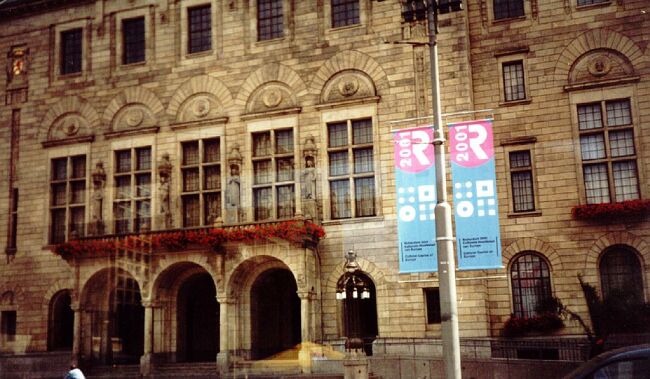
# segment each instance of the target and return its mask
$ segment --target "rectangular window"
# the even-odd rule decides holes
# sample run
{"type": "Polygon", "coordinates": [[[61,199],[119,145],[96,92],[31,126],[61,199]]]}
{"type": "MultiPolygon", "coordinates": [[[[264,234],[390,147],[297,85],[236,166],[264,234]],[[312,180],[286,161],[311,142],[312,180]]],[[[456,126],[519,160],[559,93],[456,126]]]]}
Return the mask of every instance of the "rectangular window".
{"type": "Polygon", "coordinates": [[[253,196],[255,220],[280,219],[293,217],[295,213],[295,183],[294,160],[294,137],[292,129],[281,129],[263,132],[253,133],[252,137],[253,149],[253,196]]]}
{"type": "Polygon", "coordinates": [[[283,0],[258,0],[257,3],[258,40],[260,41],[273,39],[283,37],[283,0]]]}
{"type": "Polygon", "coordinates": [[[83,32],[82,27],[70,30],[64,31],[61,34],[61,46],[60,51],[61,55],[60,60],[60,73],[63,75],[68,74],[77,73],[82,71],[82,42],[83,32]]]}
{"type": "Polygon", "coordinates": [[[519,17],[524,16],[524,5],[523,0],[494,0],[493,6],[494,15],[494,19],[498,20],[519,17]]]}
{"type": "Polygon", "coordinates": [[[350,120],[328,124],[328,147],[331,212],[332,219],[373,216],[376,214],[375,203],[374,154],[372,132],[372,120],[368,119],[350,120]]]}
{"type": "Polygon", "coordinates": [[[113,231],[117,234],[146,231],[151,230],[151,188],[152,178],[151,147],[142,147],[141,148],[129,149],[115,151],[115,168],[114,181],[115,191],[113,209],[115,223],[113,231]]]}
{"type": "Polygon", "coordinates": [[[425,299],[426,303],[426,308],[427,324],[441,324],[441,319],[440,296],[439,288],[424,288],[425,299]]]}
{"type": "Polygon", "coordinates": [[[86,169],[86,155],[57,158],[51,161],[50,190],[50,212],[51,218],[50,243],[59,243],[84,236],[85,226],[86,169]]]}
{"type": "Polygon", "coordinates": [[[188,8],[188,53],[194,53],[211,50],[211,5],[206,5],[188,8]]]}
{"type": "Polygon", "coordinates": [[[503,63],[502,68],[503,75],[504,97],[505,102],[510,101],[524,100],[526,97],[525,88],[524,67],[522,59],[517,61],[507,62],[503,63]]]}
{"type": "Polygon", "coordinates": [[[611,1],[609,0],[577,0],[577,5],[580,6],[597,4],[602,3],[608,3],[611,1]]]}
{"type": "Polygon", "coordinates": [[[352,25],[360,24],[360,13],[359,0],[332,0],[331,5],[332,27],[334,28],[352,25]]]}
{"type": "Polygon", "coordinates": [[[143,17],[127,19],[122,21],[123,43],[123,64],[131,64],[145,61],[145,18],[143,17]]]}
{"type": "Polygon", "coordinates": [[[183,227],[211,226],[217,218],[221,217],[221,184],[220,141],[217,137],[216,138],[182,142],[182,156],[181,168],[182,176],[182,192],[181,197],[182,201],[183,227]]]}
{"type": "Polygon", "coordinates": [[[16,334],[16,330],[17,316],[16,311],[2,311],[0,314],[0,333],[2,336],[2,340],[9,342],[15,341],[16,334]]]}
{"type": "Polygon", "coordinates": [[[513,212],[526,212],[535,210],[534,195],[533,177],[531,157],[529,149],[522,151],[514,151],[509,153],[509,159],[511,180],[513,204],[513,212]]]}
{"type": "Polygon", "coordinates": [[[629,99],[620,99],[577,105],[578,126],[580,135],[580,148],[585,186],[587,203],[591,204],[617,202],[639,199],[639,187],[631,108],[629,99]]]}

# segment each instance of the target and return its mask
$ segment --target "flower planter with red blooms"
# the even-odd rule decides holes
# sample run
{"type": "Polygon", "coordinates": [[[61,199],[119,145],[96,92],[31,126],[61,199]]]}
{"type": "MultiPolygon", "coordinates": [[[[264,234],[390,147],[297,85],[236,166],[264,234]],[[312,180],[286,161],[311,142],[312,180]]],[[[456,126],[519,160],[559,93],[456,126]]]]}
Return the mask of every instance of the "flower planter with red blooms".
{"type": "Polygon", "coordinates": [[[592,220],[603,221],[640,218],[647,216],[650,212],[650,200],[631,200],[617,203],[609,203],[578,205],[572,208],[572,215],[574,219],[583,220],[592,220]]]}
{"type": "MultiPolygon", "coordinates": [[[[165,231],[148,233],[150,239],[151,247],[155,249],[163,248],[169,251],[180,251],[195,246],[211,249],[216,252],[223,251],[223,244],[227,242],[238,242],[247,243],[262,242],[272,240],[282,240],[303,246],[316,243],[325,236],[324,230],[321,226],[308,222],[287,221],[281,223],[257,225],[224,229],[217,228],[205,229],[165,231]]],[[[137,248],[142,245],[142,240],[133,236],[96,239],[74,240],[53,246],[52,251],[66,259],[70,258],[93,257],[107,255],[119,246],[137,248]]]]}

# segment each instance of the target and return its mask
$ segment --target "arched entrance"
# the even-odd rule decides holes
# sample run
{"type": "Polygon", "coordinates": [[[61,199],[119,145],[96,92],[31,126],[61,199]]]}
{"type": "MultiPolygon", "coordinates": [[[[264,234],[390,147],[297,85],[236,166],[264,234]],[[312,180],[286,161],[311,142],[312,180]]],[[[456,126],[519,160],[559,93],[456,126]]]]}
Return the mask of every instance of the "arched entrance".
{"type": "Polygon", "coordinates": [[[139,287],[136,281],[124,272],[117,272],[117,284],[113,294],[113,306],[115,318],[112,333],[113,339],[118,341],[117,349],[114,342],[113,358],[113,362],[135,363],[138,362],[144,350],[144,309],[141,303],[141,296],[139,287]]]}
{"type": "Polygon", "coordinates": [[[69,290],[63,290],[56,293],[52,298],[49,305],[48,344],[48,351],[71,350],[73,343],[73,336],[74,314],[71,308],[71,296],[69,290]]]}
{"type": "Polygon", "coordinates": [[[297,350],[291,350],[301,342],[300,300],[297,294],[297,285],[292,273],[288,269],[274,268],[264,272],[257,277],[251,289],[250,309],[251,313],[251,359],[263,359],[286,350],[288,355],[284,359],[297,359],[297,350]],[[296,355],[289,353],[289,349],[296,355]]]}
{"type": "Polygon", "coordinates": [[[219,307],[216,297],[216,288],[210,275],[205,271],[191,276],[183,282],[179,289],[177,302],[179,354],[178,359],[182,361],[192,362],[203,361],[214,361],[219,350],[219,307]]]}

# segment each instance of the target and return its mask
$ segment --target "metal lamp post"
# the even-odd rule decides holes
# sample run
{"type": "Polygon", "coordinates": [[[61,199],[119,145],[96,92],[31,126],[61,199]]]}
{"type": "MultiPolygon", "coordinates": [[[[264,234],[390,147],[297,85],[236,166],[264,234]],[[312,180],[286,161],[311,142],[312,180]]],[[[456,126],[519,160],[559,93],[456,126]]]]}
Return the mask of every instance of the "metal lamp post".
{"type": "Polygon", "coordinates": [[[432,94],[432,106],[434,122],[434,149],[435,159],[437,203],[435,209],[435,215],[440,302],[442,325],[443,356],[445,364],[447,378],[461,378],[460,349],[455,276],[455,266],[451,217],[451,208],[447,200],[445,141],[442,121],[440,99],[440,87],[437,44],[437,26],[438,14],[462,10],[462,0],[401,0],[402,8],[402,16],[406,22],[427,21],[428,29],[432,94]]]}
{"type": "Polygon", "coordinates": [[[370,299],[370,292],[369,287],[362,276],[358,275],[359,266],[356,260],[356,254],[352,249],[345,254],[346,262],[344,267],[346,271],[337,284],[336,299],[343,301],[344,311],[344,317],[346,336],[346,350],[351,352],[363,350],[364,346],[364,341],[360,332],[362,320],[360,318],[358,301],[363,300],[370,299]]]}

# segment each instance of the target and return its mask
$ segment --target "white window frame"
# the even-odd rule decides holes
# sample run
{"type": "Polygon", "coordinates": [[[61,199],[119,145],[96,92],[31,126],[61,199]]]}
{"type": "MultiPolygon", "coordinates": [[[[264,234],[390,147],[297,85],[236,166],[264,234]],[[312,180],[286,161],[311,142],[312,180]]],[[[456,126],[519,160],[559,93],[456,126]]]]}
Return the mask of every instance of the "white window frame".
{"type": "Polygon", "coordinates": [[[51,72],[51,76],[52,80],[59,83],[66,82],[81,82],[88,79],[91,56],[89,46],[91,36],[92,24],[91,19],[79,19],[55,25],[53,26],[54,40],[54,44],[51,72]],[[64,74],[61,73],[62,46],[61,33],[78,28],[82,28],[82,54],[81,71],[79,72],[64,74]]]}
{"type": "Polygon", "coordinates": [[[527,51],[520,51],[522,52],[508,53],[496,56],[498,71],[499,92],[500,106],[505,106],[523,104],[531,103],[530,89],[527,65],[527,58],[526,60],[527,51]],[[513,100],[506,100],[505,93],[504,72],[503,67],[506,63],[521,61],[523,67],[525,96],[523,99],[513,100]]]}
{"type": "Polygon", "coordinates": [[[520,145],[504,146],[504,159],[506,163],[506,167],[507,175],[506,174],[509,209],[508,217],[528,216],[541,214],[539,207],[539,193],[538,189],[536,167],[535,150],[534,145],[525,144],[527,145],[520,145]],[[520,152],[523,151],[528,151],[530,155],[530,159],[531,163],[529,171],[531,172],[532,178],[533,203],[534,209],[527,211],[515,211],[514,206],[514,197],[512,185],[512,172],[522,171],[524,170],[517,168],[512,168],[510,161],[510,153],[515,152],[520,152]]]}

